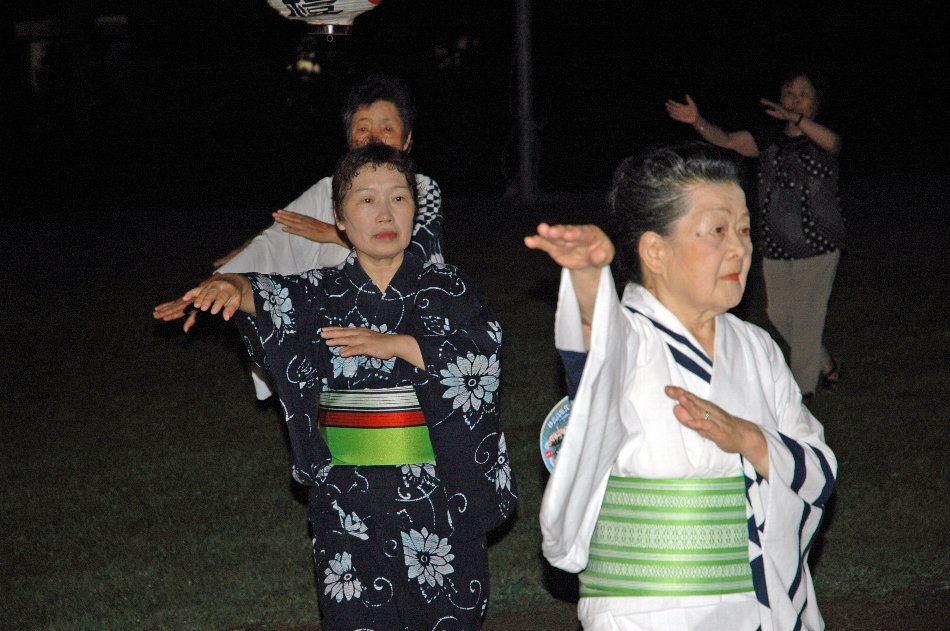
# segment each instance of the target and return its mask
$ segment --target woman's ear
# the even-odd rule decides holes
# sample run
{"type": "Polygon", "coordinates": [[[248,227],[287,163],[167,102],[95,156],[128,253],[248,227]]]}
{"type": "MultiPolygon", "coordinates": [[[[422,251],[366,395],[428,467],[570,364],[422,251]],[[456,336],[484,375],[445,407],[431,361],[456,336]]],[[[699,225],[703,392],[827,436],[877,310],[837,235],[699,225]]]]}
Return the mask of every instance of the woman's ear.
{"type": "Polygon", "coordinates": [[[658,274],[662,272],[665,266],[667,247],[666,241],[662,236],[655,232],[651,231],[646,231],[640,238],[638,245],[638,252],[642,267],[654,274],[658,274]]]}

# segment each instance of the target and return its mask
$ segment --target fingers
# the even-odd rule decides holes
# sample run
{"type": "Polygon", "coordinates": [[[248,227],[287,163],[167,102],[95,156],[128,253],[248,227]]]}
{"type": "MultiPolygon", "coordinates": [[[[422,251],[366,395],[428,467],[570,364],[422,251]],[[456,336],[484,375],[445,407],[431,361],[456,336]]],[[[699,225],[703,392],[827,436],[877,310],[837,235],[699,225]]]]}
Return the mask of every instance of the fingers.
{"type": "Polygon", "coordinates": [[[183,325],[183,330],[186,334],[190,330],[195,323],[197,319],[197,311],[191,311],[183,325]]]}
{"type": "Polygon", "coordinates": [[[679,420],[693,429],[699,429],[702,425],[707,424],[722,415],[722,410],[714,404],[682,388],[674,386],[667,386],[664,391],[668,396],[676,400],[678,405],[674,407],[674,413],[679,420]]]}

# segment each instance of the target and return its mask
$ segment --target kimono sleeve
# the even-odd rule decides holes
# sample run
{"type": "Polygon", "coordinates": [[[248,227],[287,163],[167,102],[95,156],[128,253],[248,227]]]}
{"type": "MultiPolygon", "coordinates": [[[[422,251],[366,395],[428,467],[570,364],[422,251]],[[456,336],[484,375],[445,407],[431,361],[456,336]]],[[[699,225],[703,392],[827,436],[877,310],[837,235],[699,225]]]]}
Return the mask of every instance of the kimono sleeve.
{"type": "Polygon", "coordinates": [[[416,300],[409,332],[418,342],[426,368],[417,372],[415,387],[424,410],[437,460],[438,473],[445,486],[454,515],[453,528],[463,540],[483,535],[507,520],[517,505],[517,490],[500,422],[501,351],[502,331],[499,322],[470,279],[450,265],[427,265],[422,277],[423,287],[416,300]]]}
{"type": "Polygon", "coordinates": [[[833,492],[837,471],[836,457],[824,439],[823,427],[802,403],[800,393],[778,347],[770,340],[778,427],[760,426],[769,448],[769,480],[759,477],[747,461],[743,461],[747,482],[747,493],[755,522],[750,524],[751,556],[754,576],[763,576],[768,594],[759,594],[759,599],[767,604],[772,626],[762,628],[791,628],[796,625],[817,629],[822,625],[807,564],[808,555],[820,528],[825,508],[833,492]]]}
{"type": "Polygon", "coordinates": [[[418,175],[417,180],[418,193],[417,198],[417,208],[412,237],[409,249],[422,260],[434,263],[444,263],[445,259],[444,254],[442,202],[442,194],[439,185],[432,179],[426,176],[418,175]]]}
{"type": "MultiPolygon", "coordinates": [[[[622,384],[626,366],[626,354],[634,349],[609,268],[603,268],[592,322],[590,347],[576,394],[571,404],[570,416],[555,468],[545,488],[539,517],[542,534],[542,552],[551,565],[570,572],[578,572],[587,566],[590,541],[611,468],[626,437],[625,423],[621,418],[622,384]]],[[[562,272],[556,322],[556,346],[563,351],[577,352],[582,347],[579,310],[568,270],[562,272]]]]}
{"type": "Polygon", "coordinates": [[[310,342],[318,335],[319,313],[323,305],[323,293],[318,283],[320,271],[316,270],[297,276],[276,276],[257,274],[245,275],[251,283],[255,301],[255,315],[241,314],[235,320],[251,359],[265,370],[272,379],[284,409],[293,459],[293,476],[301,484],[312,485],[317,483],[318,473],[331,459],[330,452],[317,427],[317,420],[314,415],[319,403],[319,376],[314,366],[312,355],[315,346],[310,342]]]}

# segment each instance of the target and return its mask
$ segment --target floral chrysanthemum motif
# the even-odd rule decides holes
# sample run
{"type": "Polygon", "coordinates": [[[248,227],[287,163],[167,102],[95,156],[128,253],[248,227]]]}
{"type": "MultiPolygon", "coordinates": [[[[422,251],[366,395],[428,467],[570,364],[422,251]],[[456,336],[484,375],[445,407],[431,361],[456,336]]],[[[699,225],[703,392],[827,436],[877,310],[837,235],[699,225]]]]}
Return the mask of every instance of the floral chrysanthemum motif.
{"type": "Polygon", "coordinates": [[[324,582],[325,586],[324,593],[329,595],[338,602],[360,597],[362,593],[362,586],[353,569],[351,555],[345,552],[335,555],[334,559],[329,560],[328,567],[324,570],[325,576],[324,582]]]}
{"type": "Polygon", "coordinates": [[[512,477],[510,462],[506,447],[506,443],[504,435],[500,436],[498,446],[498,453],[495,465],[493,467],[494,478],[496,491],[510,490],[512,477]]]}
{"type": "Polygon", "coordinates": [[[266,277],[259,277],[259,294],[265,301],[263,305],[264,310],[270,313],[273,324],[276,329],[292,332],[292,324],[290,314],[292,310],[292,305],[289,296],[289,290],[285,287],[280,286],[271,279],[266,277]]]}
{"type": "Polygon", "coordinates": [[[408,569],[408,576],[410,580],[414,578],[421,584],[426,583],[430,586],[443,585],[444,576],[453,573],[454,569],[450,563],[455,558],[451,551],[451,546],[445,538],[440,539],[436,533],[430,534],[424,526],[421,531],[410,529],[409,533],[401,533],[402,542],[404,547],[404,559],[408,569]]]}
{"type": "Polygon", "coordinates": [[[483,355],[475,355],[469,351],[466,357],[459,357],[455,363],[449,363],[446,369],[440,371],[442,378],[440,383],[448,387],[442,398],[453,398],[453,409],[461,408],[466,414],[471,409],[480,410],[483,403],[490,404],[494,401],[494,394],[499,385],[500,364],[495,354],[489,358],[483,355]]]}

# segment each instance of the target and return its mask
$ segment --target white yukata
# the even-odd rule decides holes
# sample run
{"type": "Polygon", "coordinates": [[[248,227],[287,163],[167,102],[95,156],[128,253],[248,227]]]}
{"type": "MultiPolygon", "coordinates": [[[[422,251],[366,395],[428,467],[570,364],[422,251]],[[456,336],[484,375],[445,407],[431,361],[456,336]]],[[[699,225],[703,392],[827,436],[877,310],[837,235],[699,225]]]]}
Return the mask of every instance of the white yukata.
{"type": "MultiPolygon", "coordinates": [[[[334,243],[321,243],[285,231],[283,224],[276,222],[257,236],[230,261],[217,269],[219,273],[256,273],[292,275],[324,267],[335,267],[343,263],[351,249],[334,243]]],[[[424,260],[434,263],[444,263],[441,203],[441,190],[437,183],[425,175],[417,174],[417,207],[410,250],[424,260]]],[[[335,223],[332,201],[332,177],[324,177],[287,206],[287,210],[331,224],[335,223]]],[[[256,396],[260,401],[269,398],[273,393],[270,381],[260,367],[251,363],[250,370],[256,396]]]]}
{"type": "MultiPolygon", "coordinates": [[[[590,542],[610,475],[650,478],[717,478],[744,475],[746,485],[746,512],[749,522],[749,555],[755,592],[724,595],[673,597],[581,597],[577,613],[586,630],[815,630],[824,629],[806,559],[833,488],[837,465],[836,458],[824,441],[823,428],[801,402],[801,394],[778,346],[765,331],[728,313],[717,316],[713,358],[709,358],[683,324],[642,286],[630,283],[619,301],[609,267],[602,270],[593,320],[590,346],[555,469],[545,489],[540,514],[544,555],[553,566],[575,573],[587,567],[590,542]],[[768,443],[770,479],[764,481],[740,455],[724,453],[712,442],[677,422],[672,410],[676,402],[663,392],[666,384],[682,387],[735,415],[759,424],[768,443]]],[[[584,353],[579,310],[568,270],[563,270],[556,319],[556,346],[563,352],[584,353]]]]}

